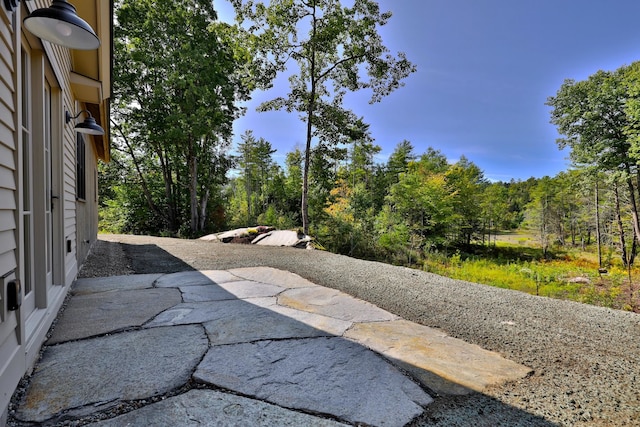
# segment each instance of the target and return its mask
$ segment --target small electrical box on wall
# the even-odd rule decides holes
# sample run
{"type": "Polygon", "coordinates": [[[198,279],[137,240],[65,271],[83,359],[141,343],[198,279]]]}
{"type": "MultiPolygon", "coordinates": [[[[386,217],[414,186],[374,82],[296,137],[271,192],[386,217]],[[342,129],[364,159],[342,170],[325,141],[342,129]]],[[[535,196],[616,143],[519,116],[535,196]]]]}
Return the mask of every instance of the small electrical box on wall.
{"type": "Polygon", "coordinates": [[[2,304],[0,307],[0,321],[2,321],[6,312],[5,310],[10,311],[15,311],[21,306],[22,300],[21,282],[16,278],[14,269],[1,276],[0,277],[0,300],[2,304]]]}
{"type": "Polygon", "coordinates": [[[14,279],[7,282],[7,311],[15,311],[21,306],[22,302],[22,296],[20,280],[18,279],[14,279]]]}

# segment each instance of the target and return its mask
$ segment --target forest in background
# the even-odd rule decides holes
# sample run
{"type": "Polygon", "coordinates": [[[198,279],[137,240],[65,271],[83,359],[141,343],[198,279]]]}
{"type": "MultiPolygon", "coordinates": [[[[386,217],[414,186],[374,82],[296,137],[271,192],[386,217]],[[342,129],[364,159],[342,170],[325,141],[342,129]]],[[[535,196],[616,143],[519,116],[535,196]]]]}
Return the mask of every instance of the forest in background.
{"type": "Polygon", "coordinates": [[[637,62],[614,71],[600,71],[582,82],[567,80],[547,104],[552,108],[551,120],[562,136],[558,147],[569,147],[572,169],[553,177],[531,178],[525,181],[489,182],[481,169],[464,156],[452,165],[437,148],[416,153],[413,142],[402,140],[385,163],[375,162],[379,150],[364,118],[342,108],[341,101],[346,91],[371,90],[373,103],[402,85],[401,80],[416,69],[401,53],[389,56],[375,30],[392,16],[380,12],[375,1],[360,0],[350,9],[334,1],[296,2],[271,1],[268,7],[251,9],[246,1],[234,0],[238,16],[253,24],[244,27],[217,22],[211,2],[200,0],[180,1],[118,0],[114,33],[114,97],[112,105],[112,161],[99,167],[100,225],[103,232],[163,235],[190,238],[238,227],[268,225],[283,229],[301,229],[314,237],[317,247],[345,255],[418,268],[458,278],[550,296],[639,311],[634,266],[640,234],[638,213],[640,140],[640,66],[637,62]],[[252,91],[267,88],[292,59],[299,70],[291,80],[291,93],[262,105],[263,111],[282,109],[299,115],[307,124],[306,144],[287,153],[284,165],[274,161],[272,143],[246,130],[238,147],[231,146],[233,121],[243,113],[239,101],[248,100],[252,91]],[[528,237],[508,245],[501,237],[507,231],[525,230],[528,237]],[[291,35],[308,22],[309,32],[291,35]],[[295,4],[283,16],[283,4],[295,4]]]}

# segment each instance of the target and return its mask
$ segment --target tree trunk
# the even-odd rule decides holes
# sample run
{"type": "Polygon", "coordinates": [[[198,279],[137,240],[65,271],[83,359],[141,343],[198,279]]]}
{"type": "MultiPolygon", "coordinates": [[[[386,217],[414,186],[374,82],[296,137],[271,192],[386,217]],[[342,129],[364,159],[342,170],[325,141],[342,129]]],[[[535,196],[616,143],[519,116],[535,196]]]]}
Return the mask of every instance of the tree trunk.
{"type": "Polygon", "coordinates": [[[601,238],[600,229],[599,206],[599,188],[597,179],[596,177],[595,186],[595,215],[596,237],[597,243],[598,265],[600,270],[602,267],[602,261],[601,238]]]}
{"type": "Polygon", "coordinates": [[[209,188],[207,188],[201,198],[200,203],[199,224],[198,231],[204,231],[205,229],[206,223],[208,200],[210,196],[210,192],[209,188]]]}
{"type": "Polygon", "coordinates": [[[308,202],[308,179],[310,164],[310,156],[312,137],[312,132],[313,126],[312,119],[315,108],[316,86],[316,69],[315,46],[316,29],[317,23],[314,9],[312,19],[313,25],[311,43],[312,49],[310,69],[311,89],[307,113],[307,129],[305,153],[303,177],[303,183],[301,207],[303,227],[303,233],[308,236],[309,233],[308,202]]]}
{"type": "Polygon", "coordinates": [[[136,171],[140,180],[144,196],[150,209],[159,217],[167,221],[167,217],[158,207],[155,203],[151,194],[147,183],[134,150],[129,141],[126,134],[122,130],[120,126],[115,122],[111,120],[112,125],[118,130],[124,142],[127,147],[127,151],[129,155],[130,155],[136,169],[136,171]]]}
{"type": "Polygon", "coordinates": [[[627,180],[628,189],[629,189],[630,204],[632,216],[634,233],[636,240],[640,240],[640,220],[638,215],[638,211],[636,202],[635,191],[635,187],[631,178],[632,177],[628,177],[627,180]]]}
{"type": "MultiPolygon", "coordinates": [[[[245,187],[247,206],[247,219],[249,222],[253,222],[252,213],[252,179],[250,170],[248,160],[245,159],[245,187]]],[[[246,224],[248,226],[252,224],[246,224]]]]}
{"type": "Polygon", "coordinates": [[[177,207],[175,199],[174,185],[172,172],[170,166],[166,160],[164,155],[161,149],[158,149],[158,155],[160,160],[165,188],[165,195],[167,202],[167,209],[168,227],[171,232],[176,232],[178,228],[177,219],[177,207]]]}
{"type": "Polygon", "coordinates": [[[547,219],[548,200],[548,196],[545,196],[543,200],[541,200],[542,206],[541,217],[540,232],[541,242],[543,254],[543,258],[546,259],[548,250],[547,219]]]}
{"type": "Polygon", "coordinates": [[[197,192],[198,188],[198,162],[192,147],[190,147],[189,160],[189,173],[190,209],[190,229],[193,234],[198,230],[199,219],[198,204],[198,196],[197,192]]]}
{"type": "Polygon", "coordinates": [[[625,234],[621,215],[620,206],[620,201],[618,187],[617,183],[614,183],[613,189],[614,193],[615,207],[615,211],[617,223],[619,234],[619,240],[621,248],[621,256],[623,264],[625,268],[629,265],[630,259],[628,259],[625,238],[625,234]]]}

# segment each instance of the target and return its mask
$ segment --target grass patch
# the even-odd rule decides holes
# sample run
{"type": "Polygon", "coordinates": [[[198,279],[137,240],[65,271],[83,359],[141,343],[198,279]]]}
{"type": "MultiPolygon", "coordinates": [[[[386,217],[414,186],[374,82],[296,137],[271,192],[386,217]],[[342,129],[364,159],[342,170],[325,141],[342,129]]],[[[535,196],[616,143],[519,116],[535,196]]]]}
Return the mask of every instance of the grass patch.
{"type": "MultiPolygon", "coordinates": [[[[640,312],[638,296],[638,284],[629,282],[627,272],[619,266],[614,265],[609,268],[607,274],[603,275],[598,272],[598,265],[592,254],[575,251],[556,251],[543,257],[542,249],[504,242],[494,247],[467,247],[464,252],[458,251],[451,255],[437,254],[429,254],[423,264],[424,270],[455,279],[462,280],[525,292],[530,294],[574,301],[612,308],[640,312]]],[[[638,275],[638,268],[633,268],[632,278],[638,275]]]]}

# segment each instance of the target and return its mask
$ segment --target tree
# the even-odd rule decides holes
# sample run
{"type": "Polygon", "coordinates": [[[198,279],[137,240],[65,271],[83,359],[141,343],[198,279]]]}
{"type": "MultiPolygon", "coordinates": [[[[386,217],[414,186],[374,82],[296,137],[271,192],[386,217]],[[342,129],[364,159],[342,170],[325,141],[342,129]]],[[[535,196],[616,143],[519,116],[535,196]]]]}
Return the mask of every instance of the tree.
{"type": "Polygon", "coordinates": [[[527,207],[527,213],[529,226],[537,230],[539,239],[542,247],[543,255],[546,259],[548,253],[549,247],[551,243],[552,235],[550,228],[551,204],[554,194],[554,187],[552,178],[546,176],[539,180],[535,188],[532,189],[531,197],[531,201],[527,207]]]}
{"type": "Polygon", "coordinates": [[[415,160],[416,156],[413,151],[414,149],[410,141],[404,140],[397,145],[385,164],[376,164],[373,168],[371,194],[372,202],[374,210],[378,212],[382,209],[389,189],[393,184],[397,183],[401,175],[407,172],[409,163],[415,160]]]}
{"type": "Polygon", "coordinates": [[[353,113],[343,108],[343,99],[347,91],[370,89],[372,93],[371,102],[378,102],[385,96],[402,85],[402,80],[416,69],[401,52],[396,58],[391,56],[378,33],[378,27],[385,25],[391,16],[390,12],[381,13],[377,2],[370,0],[355,0],[352,7],[343,7],[338,0],[272,0],[268,2],[247,0],[232,0],[239,22],[249,21],[248,32],[254,35],[252,49],[257,61],[262,64],[266,73],[274,78],[277,73],[291,68],[294,61],[298,71],[289,77],[290,91],[286,97],[278,97],[261,105],[260,110],[284,110],[299,113],[306,126],[301,207],[303,231],[309,233],[308,201],[309,181],[313,139],[317,139],[327,144],[338,144],[349,139],[348,131],[357,119],[353,113]]]}
{"type": "Polygon", "coordinates": [[[298,147],[291,152],[287,153],[285,161],[286,174],[285,185],[285,189],[287,204],[287,212],[295,213],[294,217],[297,221],[295,222],[300,225],[300,220],[299,201],[301,200],[302,188],[303,153],[298,147]]]}
{"type": "Polygon", "coordinates": [[[456,220],[459,239],[468,246],[471,242],[473,235],[481,230],[481,198],[484,188],[487,184],[483,173],[478,166],[469,161],[466,157],[462,156],[459,161],[449,167],[446,173],[447,182],[451,189],[453,195],[454,209],[454,216],[456,220]]]}
{"type": "MultiPolygon", "coordinates": [[[[454,220],[455,190],[453,193],[447,182],[446,173],[448,169],[446,158],[443,154],[430,148],[419,160],[409,163],[407,172],[399,176],[398,182],[390,187],[387,202],[378,219],[378,231],[383,234],[389,232],[395,235],[401,235],[408,234],[409,255],[427,244],[434,246],[446,243],[446,233],[454,220]],[[400,224],[390,221],[401,221],[400,224]]],[[[393,237],[389,242],[397,242],[397,238],[393,237]]]]}
{"type": "Polygon", "coordinates": [[[271,144],[262,138],[256,139],[251,131],[247,131],[241,138],[242,142],[238,144],[238,150],[240,154],[238,158],[242,179],[244,182],[247,200],[248,221],[254,221],[259,214],[257,210],[261,213],[265,211],[268,205],[268,189],[271,178],[275,178],[270,173],[275,165],[271,156],[277,151],[272,148],[271,144]]]}
{"type": "Polygon", "coordinates": [[[415,160],[416,158],[413,145],[408,140],[404,140],[397,145],[387,161],[387,172],[389,175],[389,179],[391,183],[397,182],[401,173],[406,173],[409,163],[415,160]]]}
{"type": "Polygon", "coordinates": [[[511,222],[509,228],[515,229],[522,225],[522,224],[525,219],[525,209],[531,199],[531,191],[537,184],[537,179],[532,177],[524,181],[511,179],[510,182],[504,184],[507,190],[507,201],[509,205],[508,210],[511,222]]]}
{"type": "Polygon", "coordinates": [[[374,156],[381,151],[381,147],[373,143],[373,139],[369,131],[369,125],[365,123],[359,118],[350,131],[350,148],[348,155],[350,161],[346,169],[353,187],[356,182],[362,182],[369,188],[372,184],[372,178],[374,163],[374,156]]]}
{"type": "Polygon", "coordinates": [[[319,231],[328,248],[340,253],[366,258],[375,255],[375,242],[371,232],[374,226],[375,211],[374,206],[374,156],[380,151],[380,147],[374,144],[368,130],[369,126],[359,119],[350,131],[351,144],[344,162],[339,168],[327,205],[324,210],[328,217],[319,231]]]}
{"type": "MultiPolygon", "coordinates": [[[[212,189],[222,184],[229,165],[224,154],[230,142],[232,121],[242,112],[235,102],[247,99],[252,86],[247,52],[236,43],[238,31],[232,27],[215,21],[216,15],[210,0],[123,0],[118,3],[114,28],[114,104],[117,108],[122,140],[126,142],[128,153],[139,166],[143,164],[161,170],[164,186],[164,200],[155,200],[147,193],[148,204],[163,216],[167,227],[174,232],[178,230],[184,215],[192,233],[204,228],[208,205],[212,189]]],[[[141,179],[144,171],[140,168],[141,179]]]]}
{"type": "Polygon", "coordinates": [[[623,83],[627,93],[625,101],[625,109],[627,125],[624,131],[629,139],[631,145],[630,149],[632,158],[640,161],[640,60],[628,66],[623,68],[623,83]]]}
{"type": "Polygon", "coordinates": [[[626,184],[630,198],[629,203],[632,212],[634,231],[637,240],[640,240],[640,219],[637,206],[638,192],[637,185],[633,177],[638,178],[639,171],[633,148],[635,147],[634,130],[639,128],[634,120],[634,97],[637,97],[635,79],[638,65],[623,67],[613,72],[599,71],[583,81],[565,80],[555,97],[548,97],[547,104],[552,107],[551,122],[556,125],[560,134],[565,136],[556,140],[560,148],[571,147],[570,158],[576,167],[583,168],[590,167],[602,172],[618,173],[626,184]]]}
{"type": "Polygon", "coordinates": [[[588,169],[576,169],[565,172],[561,172],[555,178],[559,183],[559,188],[556,193],[555,198],[562,207],[565,224],[564,225],[565,234],[570,238],[570,243],[575,247],[578,243],[578,239],[583,249],[586,242],[590,241],[590,237],[593,232],[599,234],[598,225],[599,223],[594,216],[594,212],[600,208],[600,204],[595,204],[594,193],[595,182],[600,179],[595,172],[588,169]]]}
{"type": "MultiPolygon", "coordinates": [[[[483,229],[488,236],[488,243],[490,246],[492,232],[496,235],[497,230],[508,228],[510,225],[508,222],[509,215],[508,196],[507,189],[501,182],[488,184],[484,189],[482,196],[480,206],[482,211],[481,216],[483,223],[483,229]]],[[[484,238],[485,233],[483,233],[483,242],[484,238]]]]}

